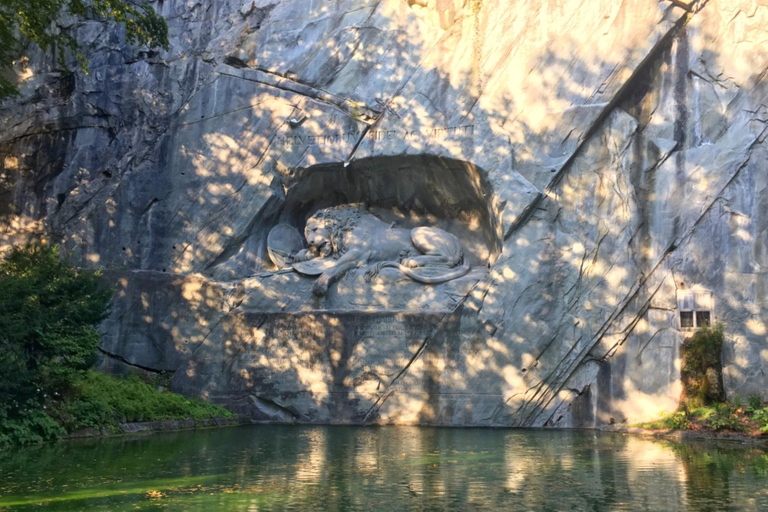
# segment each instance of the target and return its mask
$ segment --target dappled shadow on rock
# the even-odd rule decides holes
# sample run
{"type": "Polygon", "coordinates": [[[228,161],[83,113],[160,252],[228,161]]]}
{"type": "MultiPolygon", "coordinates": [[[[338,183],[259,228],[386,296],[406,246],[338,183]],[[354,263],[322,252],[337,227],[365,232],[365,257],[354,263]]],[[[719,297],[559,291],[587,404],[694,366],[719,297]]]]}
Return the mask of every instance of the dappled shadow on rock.
{"type": "Polygon", "coordinates": [[[3,142],[4,174],[22,194],[13,196],[14,226],[42,220],[83,265],[110,267],[119,280],[112,316],[103,326],[105,358],[119,357],[118,364],[174,373],[175,387],[266,418],[295,421],[404,422],[469,425],[593,425],[617,421],[637,421],[675,407],[679,393],[676,290],[698,282],[716,293],[716,314],[733,323],[726,349],[726,388],[744,393],[762,391],[764,342],[763,223],[763,76],[746,64],[763,61],[756,48],[745,48],[723,19],[752,28],[752,21],[724,3],[711,2],[693,16],[668,2],[567,2],[551,9],[489,1],[442,9],[405,2],[285,2],[249,10],[221,1],[209,10],[166,2],[175,48],[165,57],[169,69],[150,62],[155,74],[120,78],[128,97],[106,95],[103,77],[82,77],[67,108],[81,114],[104,101],[103,128],[69,127],[81,136],[56,146],[69,166],[22,177],[21,170],[40,163],[41,136],[13,121],[50,103],[32,104],[2,112],[15,128],[3,142]],[[433,286],[418,285],[391,268],[366,282],[365,268],[351,269],[320,298],[312,293],[313,278],[275,269],[267,253],[268,232],[280,222],[302,230],[317,209],[359,202],[388,224],[441,227],[461,240],[474,269],[463,278],[433,286]],[[170,82],[161,115],[151,116],[137,85],[170,82]],[[94,130],[111,138],[100,159],[78,153],[82,138],[94,130]],[[205,26],[206,38],[188,41],[185,30],[205,26]],[[114,113],[139,108],[127,121],[114,113]]]}

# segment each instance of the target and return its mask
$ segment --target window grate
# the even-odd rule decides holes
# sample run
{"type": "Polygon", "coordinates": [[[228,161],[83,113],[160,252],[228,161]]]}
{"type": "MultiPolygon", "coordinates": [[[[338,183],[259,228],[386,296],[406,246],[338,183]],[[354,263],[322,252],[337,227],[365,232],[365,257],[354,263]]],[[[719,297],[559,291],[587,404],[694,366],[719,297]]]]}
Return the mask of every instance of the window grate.
{"type": "Polygon", "coordinates": [[[683,330],[694,330],[702,327],[711,325],[713,321],[714,300],[712,295],[709,291],[695,290],[681,290],[677,293],[679,316],[679,327],[683,330]]]}

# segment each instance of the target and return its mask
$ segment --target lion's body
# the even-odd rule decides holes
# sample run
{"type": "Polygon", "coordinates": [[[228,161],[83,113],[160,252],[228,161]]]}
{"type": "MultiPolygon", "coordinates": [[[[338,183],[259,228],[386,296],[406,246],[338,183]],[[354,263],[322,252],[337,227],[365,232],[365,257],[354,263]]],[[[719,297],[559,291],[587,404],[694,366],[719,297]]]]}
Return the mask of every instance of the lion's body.
{"type": "Polygon", "coordinates": [[[313,291],[318,295],[323,295],[331,283],[352,268],[369,264],[374,264],[367,277],[375,275],[383,267],[397,268],[414,280],[427,284],[435,284],[448,281],[465,275],[469,270],[469,265],[463,261],[463,252],[460,242],[450,233],[435,227],[396,228],[387,224],[363,209],[349,204],[320,210],[308,219],[305,234],[311,250],[297,260],[310,259],[313,254],[338,258],[337,262],[317,279],[313,291]],[[438,276],[426,276],[418,272],[419,267],[444,267],[447,272],[438,276]]]}

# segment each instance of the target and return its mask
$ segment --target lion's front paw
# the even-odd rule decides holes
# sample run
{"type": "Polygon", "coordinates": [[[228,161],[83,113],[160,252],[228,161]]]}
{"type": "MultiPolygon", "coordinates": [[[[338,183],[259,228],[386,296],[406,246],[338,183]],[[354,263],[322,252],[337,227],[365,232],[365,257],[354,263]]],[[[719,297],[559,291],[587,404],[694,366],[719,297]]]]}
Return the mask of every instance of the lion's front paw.
{"type": "Polygon", "coordinates": [[[416,268],[420,266],[418,262],[415,259],[411,258],[405,258],[402,262],[401,264],[406,267],[409,268],[416,268]]]}
{"type": "Polygon", "coordinates": [[[312,289],[313,294],[319,297],[323,296],[327,293],[329,285],[328,280],[321,277],[314,282],[312,289]]]}

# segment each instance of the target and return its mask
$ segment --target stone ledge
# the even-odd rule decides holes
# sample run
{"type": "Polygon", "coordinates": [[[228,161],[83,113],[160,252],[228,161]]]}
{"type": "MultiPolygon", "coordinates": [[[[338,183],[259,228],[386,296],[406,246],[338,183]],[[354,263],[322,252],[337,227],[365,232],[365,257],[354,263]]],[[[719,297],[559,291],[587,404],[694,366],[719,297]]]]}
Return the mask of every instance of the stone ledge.
{"type": "Polygon", "coordinates": [[[133,434],[159,432],[167,432],[211,428],[217,428],[243,425],[252,423],[251,419],[244,416],[232,418],[219,417],[196,420],[191,418],[184,420],[160,420],[145,422],[133,422],[119,423],[117,431],[111,431],[106,428],[97,429],[91,427],[77,430],[63,437],[66,439],[70,439],[107,436],[115,436],[133,434]]]}

